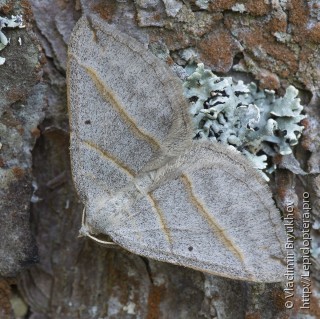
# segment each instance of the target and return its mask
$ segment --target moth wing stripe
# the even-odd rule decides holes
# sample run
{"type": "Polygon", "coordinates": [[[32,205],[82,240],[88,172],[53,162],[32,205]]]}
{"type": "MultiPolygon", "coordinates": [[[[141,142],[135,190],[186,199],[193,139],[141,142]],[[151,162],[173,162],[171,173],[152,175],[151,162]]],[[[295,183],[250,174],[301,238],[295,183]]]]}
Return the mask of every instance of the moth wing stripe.
{"type": "Polygon", "coordinates": [[[208,223],[210,227],[214,232],[214,234],[218,236],[221,242],[244,264],[244,257],[241,251],[232,241],[225,233],[225,231],[219,224],[215,218],[210,214],[209,214],[204,206],[195,195],[193,191],[192,184],[190,180],[186,174],[182,174],[180,178],[185,186],[190,199],[193,204],[205,219],[208,223]]]}
{"type": "Polygon", "coordinates": [[[127,166],[117,158],[113,156],[108,152],[104,150],[103,150],[97,145],[90,141],[86,141],[82,140],[79,139],[80,143],[84,144],[87,147],[92,149],[98,153],[103,157],[114,163],[117,166],[130,177],[133,178],[136,176],[135,172],[127,166]]]}
{"type": "Polygon", "coordinates": [[[170,229],[168,226],[163,213],[157,201],[152,194],[153,193],[148,193],[147,197],[154,210],[157,214],[159,222],[161,227],[160,228],[163,232],[165,235],[165,237],[168,242],[170,246],[170,250],[172,251],[172,244],[173,244],[172,240],[172,236],[170,230],[170,229]]]}
{"type": "Polygon", "coordinates": [[[125,108],[119,100],[114,92],[109,88],[106,85],[102,80],[94,69],[84,63],[80,62],[78,58],[74,54],[70,54],[77,62],[80,66],[86,70],[95,85],[97,89],[101,94],[105,101],[109,102],[111,106],[115,109],[121,118],[127,125],[133,133],[141,138],[151,144],[154,149],[159,149],[160,147],[159,143],[155,139],[139,128],[134,119],[129,116],[125,109],[125,108]]]}

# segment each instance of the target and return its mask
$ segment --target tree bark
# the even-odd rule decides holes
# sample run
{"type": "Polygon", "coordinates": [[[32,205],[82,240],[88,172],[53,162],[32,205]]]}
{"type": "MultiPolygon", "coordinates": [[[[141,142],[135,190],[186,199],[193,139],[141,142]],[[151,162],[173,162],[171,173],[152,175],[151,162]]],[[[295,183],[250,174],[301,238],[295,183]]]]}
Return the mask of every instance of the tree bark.
{"type": "Polygon", "coordinates": [[[320,243],[319,230],[320,180],[318,176],[320,143],[317,128],[319,124],[320,52],[320,7],[316,1],[294,0],[282,1],[244,0],[240,1],[226,0],[199,1],[191,0],[119,1],[41,0],[0,1],[0,16],[21,13],[26,21],[26,29],[2,30],[11,37],[11,45],[1,52],[8,59],[1,69],[0,85],[1,89],[0,164],[1,175],[0,232],[1,240],[0,249],[0,318],[49,318],[169,318],[208,318],[231,319],[320,317],[319,270],[320,243]],[[309,193],[313,224],[311,232],[314,248],[312,254],[312,295],[309,309],[301,309],[303,284],[297,275],[293,298],[288,298],[283,289],[285,284],[257,284],[227,279],[134,255],[120,248],[104,248],[86,238],[78,238],[83,207],[77,196],[71,177],[69,151],[69,133],[65,76],[67,57],[67,44],[73,27],[81,14],[95,13],[156,51],[169,51],[173,62],[180,63],[179,50],[193,48],[201,61],[220,75],[230,75],[250,81],[256,81],[261,89],[274,89],[281,95],[289,84],[295,85],[300,91],[307,118],[304,122],[305,129],[300,143],[295,150],[295,155],[306,175],[293,174],[292,167],[280,158],[278,163],[281,169],[277,170],[271,184],[278,207],[285,213],[287,202],[294,202],[296,247],[296,269],[298,274],[303,264],[301,257],[302,233],[303,193],[309,193]],[[293,300],[293,309],[285,308],[288,299],[293,300]],[[23,39],[21,47],[16,43],[19,36],[23,39]]]}

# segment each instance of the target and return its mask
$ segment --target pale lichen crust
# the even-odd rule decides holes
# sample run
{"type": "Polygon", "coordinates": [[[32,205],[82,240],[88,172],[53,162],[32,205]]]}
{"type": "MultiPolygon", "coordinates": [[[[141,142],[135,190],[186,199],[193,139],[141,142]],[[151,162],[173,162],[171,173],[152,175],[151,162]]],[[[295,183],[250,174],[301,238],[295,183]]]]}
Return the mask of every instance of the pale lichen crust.
{"type": "MultiPolygon", "coordinates": [[[[20,28],[24,28],[23,20],[21,15],[15,15],[17,16],[12,15],[11,18],[0,17],[0,51],[4,49],[10,42],[10,41],[1,30],[4,28],[16,28],[16,27],[20,28]]],[[[5,58],[1,57],[0,58],[0,65],[4,64],[5,62],[5,58]]],[[[21,44],[19,40],[20,46],[21,44]]]]}
{"type": "Polygon", "coordinates": [[[304,128],[300,123],[306,116],[301,114],[303,108],[298,97],[298,90],[292,86],[288,87],[284,96],[277,98],[273,90],[259,90],[254,83],[246,84],[241,81],[236,82],[230,77],[218,77],[200,63],[184,82],[184,88],[185,96],[190,100],[190,111],[193,121],[196,138],[204,138],[233,146],[245,155],[263,175],[268,180],[267,176],[262,170],[268,169],[273,170],[275,166],[268,167],[267,160],[277,154],[286,155],[292,154],[292,147],[296,145],[304,128]]]}

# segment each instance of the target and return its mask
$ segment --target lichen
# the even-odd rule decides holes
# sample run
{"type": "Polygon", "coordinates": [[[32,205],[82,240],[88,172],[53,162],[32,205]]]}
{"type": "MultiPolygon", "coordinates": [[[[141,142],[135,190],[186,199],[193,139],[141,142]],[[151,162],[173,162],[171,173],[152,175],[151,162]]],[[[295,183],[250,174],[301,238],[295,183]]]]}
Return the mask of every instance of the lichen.
{"type": "Polygon", "coordinates": [[[196,0],[195,4],[201,9],[205,9],[204,10],[208,9],[210,2],[210,0],[196,0]]]}
{"type": "Polygon", "coordinates": [[[304,127],[298,123],[307,116],[301,114],[303,108],[298,97],[298,90],[292,86],[288,87],[284,96],[277,98],[273,90],[259,90],[254,83],[246,84],[241,81],[236,82],[230,77],[219,77],[214,74],[199,63],[184,83],[185,96],[190,100],[190,112],[193,119],[195,134],[195,138],[206,138],[213,141],[231,145],[244,154],[263,175],[268,180],[266,173],[272,171],[276,166],[267,161],[277,154],[287,155],[292,153],[292,147],[296,145],[304,127]]]}
{"type": "Polygon", "coordinates": [[[245,8],[244,4],[235,4],[235,5],[231,7],[231,10],[235,12],[243,13],[246,12],[246,6],[245,8]]]}
{"type": "Polygon", "coordinates": [[[167,15],[171,17],[175,17],[181,9],[183,5],[180,1],[174,0],[163,0],[163,1],[167,15]]]}
{"type": "MultiPolygon", "coordinates": [[[[21,15],[13,16],[12,14],[11,18],[0,17],[0,51],[4,49],[8,44],[10,41],[1,30],[3,29],[1,28],[16,28],[16,27],[20,28],[24,28],[22,16],[21,15]]],[[[0,65],[4,64],[5,62],[5,58],[1,57],[0,58],[0,65]]],[[[19,40],[20,46],[21,44],[19,40]]]]}

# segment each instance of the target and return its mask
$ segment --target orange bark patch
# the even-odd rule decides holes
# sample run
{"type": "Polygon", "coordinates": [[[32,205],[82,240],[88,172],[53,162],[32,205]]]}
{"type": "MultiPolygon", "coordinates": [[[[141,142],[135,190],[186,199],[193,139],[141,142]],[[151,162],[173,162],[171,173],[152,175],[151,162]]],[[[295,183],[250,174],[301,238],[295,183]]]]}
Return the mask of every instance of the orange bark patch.
{"type": "Polygon", "coordinates": [[[271,8],[269,3],[265,3],[267,2],[263,0],[251,0],[247,1],[244,1],[244,4],[248,12],[255,16],[260,16],[268,14],[271,8]]]}
{"type": "MultiPolygon", "coordinates": [[[[307,132],[303,134],[300,141],[300,145],[302,146],[304,150],[310,150],[312,146],[313,142],[312,137],[308,134],[308,130],[307,132]]],[[[310,123],[308,118],[306,118],[301,121],[301,125],[303,125],[306,131],[307,130],[310,128],[310,123]]]]}
{"type": "Polygon", "coordinates": [[[314,3],[313,6],[313,8],[318,9],[320,9],[320,3],[314,3]]]}
{"type": "Polygon", "coordinates": [[[310,300],[310,314],[315,316],[316,318],[320,318],[320,310],[319,299],[313,295],[311,295],[310,300]]]}
{"type": "Polygon", "coordinates": [[[12,171],[16,178],[20,179],[21,178],[25,175],[25,173],[23,169],[19,167],[14,167],[13,166],[12,171]]]}
{"type": "Polygon", "coordinates": [[[31,133],[33,137],[38,138],[40,137],[41,133],[41,131],[36,127],[32,129],[31,128],[31,133]]]}
{"type": "Polygon", "coordinates": [[[283,156],[280,154],[276,154],[273,158],[273,163],[278,165],[279,164],[281,163],[282,159],[283,156]]]}
{"type": "Polygon", "coordinates": [[[4,168],[5,166],[5,162],[1,156],[0,158],[0,168],[4,168]]]}
{"type": "Polygon", "coordinates": [[[21,6],[23,9],[23,16],[24,20],[29,20],[33,18],[33,14],[31,6],[28,0],[21,0],[21,6]]]}
{"type": "Polygon", "coordinates": [[[21,136],[24,132],[24,128],[23,127],[19,125],[17,128],[17,130],[21,136]]]}
{"type": "Polygon", "coordinates": [[[230,10],[232,6],[239,2],[236,0],[215,0],[217,1],[212,1],[209,6],[210,10],[214,11],[221,10],[230,10]]]}
{"type": "Polygon", "coordinates": [[[309,14],[309,10],[306,1],[302,0],[292,0],[288,2],[289,14],[289,22],[297,26],[304,26],[307,22],[309,14]]]}
{"type": "Polygon", "coordinates": [[[3,14],[5,15],[9,15],[7,14],[12,13],[13,7],[13,5],[12,0],[11,2],[4,4],[6,5],[1,6],[1,12],[5,13],[3,14]]]}
{"type": "Polygon", "coordinates": [[[147,319],[156,319],[161,318],[160,308],[160,304],[165,294],[165,288],[162,284],[162,286],[158,286],[152,285],[150,289],[149,295],[148,298],[148,308],[147,319]]]}
{"type": "Polygon", "coordinates": [[[317,23],[309,32],[309,39],[312,41],[316,43],[320,43],[320,23],[317,23]]]}
{"type": "Polygon", "coordinates": [[[229,71],[232,66],[233,62],[233,58],[239,50],[237,47],[235,42],[231,36],[228,31],[222,30],[216,30],[210,34],[199,42],[198,46],[200,54],[200,59],[206,64],[210,65],[215,71],[220,72],[225,72],[229,71]]]}
{"type": "Polygon", "coordinates": [[[161,14],[157,13],[156,12],[153,16],[153,20],[158,21],[160,21],[162,17],[161,14]]]}
{"type": "Polygon", "coordinates": [[[92,6],[92,10],[99,14],[101,18],[107,21],[111,21],[116,11],[117,7],[117,3],[116,1],[104,0],[106,1],[101,1],[101,2],[92,6]]]}
{"type": "Polygon", "coordinates": [[[318,59],[317,50],[314,49],[314,46],[310,45],[303,45],[300,52],[299,59],[300,68],[299,79],[302,83],[313,83],[309,86],[318,86],[317,82],[320,80],[319,76],[318,59]]]}
{"type": "Polygon", "coordinates": [[[12,314],[12,310],[10,301],[11,293],[11,289],[9,284],[6,280],[2,279],[0,281],[0,317],[3,319],[10,319],[12,314]]]}
{"type": "Polygon", "coordinates": [[[276,17],[272,17],[266,26],[270,33],[281,32],[285,33],[287,29],[287,21],[285,16],[274,16],[276,17]]]}
{"type": "Polygon", "coordinates": [[[275,90],[279,89],[280,85],[280,81],[276,74],[274,74],[266,70],[260,70],[262,71],[258,74],[256,78],[259,80],[260,80],[259,85],[260,89],[270,89],[275,90]]]}
{"type": "Polygon", "coordinates": [[[12,90],[7,91],[6,95],[10,100],[15,102],[16,101],[22,100],[25,99],[26,95],[26,92],[22,90],[14,89],[10,89],[12,90]]]}
{"type": "Polygon", "coordinates": [[[285,294],[283,290],[281,289],[276,289],[278,290],[273,290],[272,293],[273,305],[277,308],[277,312],[282,311],[280,310],[285,310],[285,303],[286,299],[285,298],[285,294]]]}
{"type": "Polygon", "coordinates": [[[284,44],[276,42],[276,40],[270,34],[266,34],[261,26],[254,27],[250,33],[245,31],[241,33],[240,37],[244,42],[246,46],[254,53],[254,60],[257,60],[260,66],[261,67],[274,72],[281,76],[281,77],[286,78],[291,74],[295,74],[298,70],[298,62],[294,52],[293,52],[284,44]]]}
{"type": "Polygon", "coordinates": [[[262,319],[261,314],[258,312],[249,312],[251,313],[247,313],[245,316],[245,319],[262,319]]]}
{"type": "Polygon", "coordinates": [[[310,127],[310,123],[308,118],[303,119],[300,123],[300,124],[304,126],[305,129],[308,129],[310,127]]]}
{"type": "Polygon", "coordinates": [[[173,59],[169,56],[168,58],[167,56],[166,63],[169,65],[173,65],[174,63],[173,59]]]}
{"type": "MultiPolygon", "coordinates": [[[[287,195],[288,186],[290,183],[291,182],[288,176],[288,172],[281,170],[279,170],[277,176],[277,180],[276,185],[277,183],[276,193],[278,196],[281,202],[283,202],[287,195]]],[[[280,154],[279,156],[281,156],[280,154]]]]}
{"type": "Polygon", "coordinates": [[[289,22],[293,24],[293,32],[294,36],[293,38],[296,42],[300,42],[300,44],[302,44],[306,41],[307,37],[307,34],[306,25],[308,21],[309,15],[309,10],[307,4],[304,0],[291,0],[289,8],[288,16],[289,18],[289,22]]]}
{"type": "Polygon", "coordinates": [[[152,42],[156,42],[160,40],[163,40],[166,44],[169,50],[171,51],[180,50],[181,48],[185,48],[189,46],[190,46],[190,42],[188,38],[189,37],[186,37],[184,33],[180,32],[170,31],[163,32],[159,32],[159,30],[153,30],[149,32],[150,39],[150,43],[152,42]]]}

